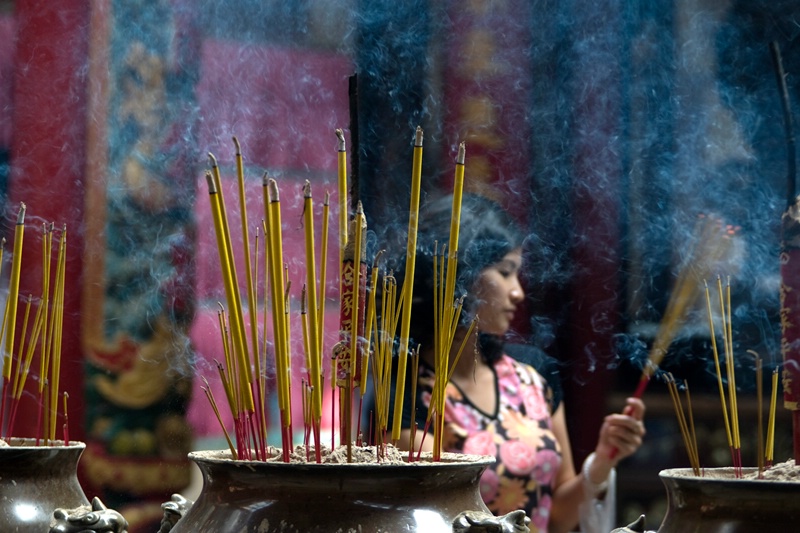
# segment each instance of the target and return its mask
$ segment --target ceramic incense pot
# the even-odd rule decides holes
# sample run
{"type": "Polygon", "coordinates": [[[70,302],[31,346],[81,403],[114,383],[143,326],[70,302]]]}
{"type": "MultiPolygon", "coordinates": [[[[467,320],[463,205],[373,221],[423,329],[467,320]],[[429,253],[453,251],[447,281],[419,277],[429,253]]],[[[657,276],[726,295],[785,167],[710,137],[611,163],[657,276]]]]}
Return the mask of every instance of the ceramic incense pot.
{"type": "Polygon", "coordinates": [[[277,460],[259,461],[232,461],[228,451],[211,451],[188,454],[202,472],[203,487],[198,498],[171,529],[171,533],[182,533],[202,531],[271,532],[417,532],[421,533],[484,532],[528,532],[529,520],[521,510],[502,517],[493,517],[482,501],[479,492],[479,482],[482,472],[495,461],[493,457],[446,454],[437,462],[423,459],[417,462],[288,463],[277,460]]]}
{"type": "Polygon", "coordinates": [[[52,513],[57,508],[75,508],[90,505],[77,479],[77,466],[85,447],[83,443],[73,442],[68,446],[64,446],[62,441],[57,441],[55,446],[36,446],[35,439],[10,438],[5,441],[9,446],[0,447],[0,531],[40,533],[47,532],[50,525],[52,513]]]}
{"type": "Polygon", "coordinates": [[[705,469],[701,477],[694,476],[691,469],[670,469],[662,471],[659,475],[666,488],[669,508],[657,533],[753,533],[797,531],[800,523],[800,484],[797,480],[763,479],[752,478],[758,471],[753,468],[743,468],[744,478],[736,478],[732,468],[705,469]]]}
{"type": "Polygon", "coordinates": [[[10,438],[4,441],[8,446],[0,446],[0,532],[29,533],[102,533],[124,533],[129,525],[117,511],[107,509],[97,497],[90,503],[78,481],[77,474],[78,463],[86,445],[81,442],[72,442],[66,447],[62,441],[52,441],[50,445],[36,445],[36,439],[10,438]]]}

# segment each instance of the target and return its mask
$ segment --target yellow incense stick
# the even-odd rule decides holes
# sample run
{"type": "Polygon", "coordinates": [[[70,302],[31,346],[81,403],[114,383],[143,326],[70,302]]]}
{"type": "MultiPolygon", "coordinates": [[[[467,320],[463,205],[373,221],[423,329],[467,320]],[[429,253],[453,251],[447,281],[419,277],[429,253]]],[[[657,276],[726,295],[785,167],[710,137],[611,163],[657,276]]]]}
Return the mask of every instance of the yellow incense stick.
{"type": "Polygon", "coordinates": [[[323,203],[322,220],[322,240],[320,250],[320,266],[319,287],[317,336],[319,340],[319,344],[320,354],[324,353],[323,345],[324,343],[324,330],[327,287],[327,268],[329,227],[330,205],[330,194],[326,192],[323,203]]]}
{"type": "Polygon", "coordinates": [[[454,304],[457,274],[458,246],[464,179],[465,149],[465,143],[461,142],[459,146],[456,162],[450,231],[444,289],[444,296],[440,304],[442,312],[439,327],[439,333],[441,337],[436,343],[436,387],[438,388],[436,418],[437,426],[434,432],[434,459],[438,460],[441,456],[444,422],[445,392],[449,372],[450,354],[453,339],[453,335],[455,331],[453,327],[459,318],[456,309],[461,309],[454,304]]]}
{"type": "Polygon", "coordinates": [[[773,371],[771,387],[771,393],[770,408],[767,433],[766,454],[766,462],[769,467],[773,464],[773,458],[775,439],[775,426],[777,403],[778,381],[778,368],[776,367],[773,371]]]}
{"type": "Polygon", "coordinates": [[[728,276],[726,284],[726,300],[727,314],[728,342],[730,349],[730,369],[729,381],[732,382],[731,387],[732,392],[731,409],[733,420],[734,440],[734,444],[737,450],[741,448],[739,421],[738,412],[738,400],[735,371],[735,364],[733,348],[732,323],[731,287],[730,280],[728,276]]]}
{"type": "MultiPolygon", "coordinates": [[[[26,383],[36,346],[42,331],[43,323],[43,317],[47,314],[43,311],[43,307],[40,305],[37,310],[34,320],[34,328],[27,346],[25,357],[25,361],[19,386],[16,389],[15,399],[19,400],[21,397],[26,383]]],[[[47,373],[41,373],[40,375],[47,375],[47,373]]]]}
{"type": "MultiPolygon", "coordinates": [[[[32,302],[32,296],[29,295],[26,303],[22,329],[21,340],[19,348],[19,353],[22,354],[26,352],[26,334],[28,330],[28,324],[32,302]]],[[[14,377],[13,385],[11,389],[11,397],[15,398],[20,387],[20,382],[23,376],[24,362],[23,358],[19,357],[16,363],[16,372],[12,367],[12,373],[14,377]]]]}
{"type": "Polygon", "coordinates": [[[728,397],[731,421],[731,433],[734,450],[740,450],[738,419],[736,404],[735,371],[732,342],[729,311],[726,307],[721,278],[717,278],[718,285],[720,308],[723,336],[726,355],[726,367],[728,383],[728,397]]]}
{"type": "Polygon", "coordinates": [[[5,384],[9,382],[11,374],[11,368],[14,351],[14,344],[16,317],[18,303],[24,233],[25,227],[25,217],[26,205],[22,203],[19,210],[15,230],[15,238],[8,294],[9,307],[5,319],[6,323],[5,332],[5,346],[3,376],[5,384]]]}
{"type": "Polygon", "coordinates": [[[336,129],[335,131],[338,141],[337,175],[339,204],[339,234],[340,266],[343,259],[343,252],[347,244],[348,238],[348,201],[347,178],[347,155],[344,134],[342,129],[336,129]]]}
{"type": "Polygon", "coordinates": [[[463,141],[459,146],[456,163],[453,196],[451,221],[448,245],[449,250],[447,276],[445,288],[445,308],[447,308],[449,302],[453,302],[455,298],[454,290],[457,268],[455,268],[458,257],[461,206],[463,194],[465,161],[465,144],[463,141]]]}
{"type": "Polygon", "coordinates": [[[367,375],[369,364],[369,357],[371,352],[373,323],[376,313],[377,298],[376,298],[378,278],[379,271],[377,265],[379,259],[383,252],[381,249],[375,256],[368,286],[368,298],[366,304],[366,311],[363,354],[361,365],[361,370],[359,387],[362,398],[366,391],[367,375]]]}
{"type": "MultiPolygon", "coordinates": [[[[51,346],[49,342],[52,338],[46,333],[49,331],[48,327],[50,311],[50,280],[51,272],[50,268],[52,255],[52,240],[54,231],[51,224],[51,230],[47,232],[47,226],[43,224],[44,239],[42,243],[43,247],[42,270],[42,301],[41,305],[44,309],[42,329],[45,334],[41,349],[40,362],[40,376],[48,375],[50,352],[51,354],[51,346]]],[[[43,393],[44,380],[40,380],[39,385],[39,394],[43,393]]]]}
{"type": "Polygon", "coordinates": [[[710,337],[711,341],[717,379],[718,387],[722,409],[726,435],[729,447],[733,448],[733,442],[726,398],[723,383],[715,332],[713,316],[711,305],[711,300],[707,282],[705,285],[705,292],[710,333],[710,337]]]}
{"type": "MultiPolygon", "coordinates": [[[[235,145],[237,177],[239,196],[239,202],[242,236],[248,298],[248,305],[250,317],[250,328],[252,351],[254,355],[253,360],[255,376],[261,376],[260,358],[258,356],[258,337],[257,304],[250,250],[250,242],[246,201],[246,196],[243,159],[239,140],[234,135],[232,139],[235,145]]],[[[247,373],[247,383],[251,384],[254,380],[250,374],[250,364],[249,351],[246,355],[247,368],[242,370],[247,373]]]]}
{"type": "Polygon", "coordinates": [[[314,219],[313,211],[314,207],[310,182],[306,180],[304,187],[304,224],[306,264],[306,284],[305,288],[308,306],[307,310],[309,325],[308,329],[309,357],[309,376],[312,389],[311,408],[314,418],[314,424],[321,420],[322,404],[321,370],[322,366],[319,333],[319,310],[316,286],[317,280],[316,265],[314,219]]]}
{"type": "MultiPolygon", "coordinates": [[[[307,287],[304,283],[301,290],[300,313],[302,335],[305,358],[306,370],[310,374],[312,365],[311,360],[313,356],[312,354],[310,336],[309,330],[310,328],[307,308],[308,306],[308,294],[307,287]]],[[[311,419],[305,418],[306,422],[311,422],[311,419]]]]}
{"type": "MultiPolygon", "coordinates": [[[[220,263],[223,284],[229,306],[234,299],[231,293],[235,291],[233,279],[231,276],[231,264],[228,259],[227,245],[222,222],[222,216],[219,204],[218,190],[216,182],[210,172],[206,172],[206,176],[209,189],[209,195],[211,204],[212,218],[214,223],[220,263]]],[[[241,412],[242,406],[236,401],[229,402],[232,409],[235,408],[234,417],[238,418],[241,412]]],[[[226,348],[226,366],[230,372],[233,366],[230,360],[230,350],[226,348]]],[[[237,341],[237,336],[233,332],[229,332],[235,344],[237,341]]],[[[227,338],[228,330],[221,330],[224,338],[227,338]]],[[[242,341],[240,335],[238,341],[242,341]]],[[[238,395],[232,397],[237,399],[238,395]]],[[[220,316],[224,318],[224,314],[220,316]]],[[[234,321],[236,317],[232,317],[234,321]]]]}
{"type": "Polygon", "coordinates": [[[240,386],[244,401],[243,410],[249,413],[254,412],[255,408],[251,387],[252,382],[247,345],[239,286],[232,246],[232,242],[224,198],[219,167],[213,154],[209,153],[208,156],[211,163],[212,173],[209,182],[209,194],[217,235],[219,252],[231,321],[231,331],[233,339],[233,346],[238,362],[240,386]]]}
{"type": "MultiPolygon", "coordinates": [[[[417,127],[415,134],[412,163],[411,192],[409,212],[409,220],[406,252],[405,275],[401,296],[402,300],[401,308],[403,313],[400,327],[399,354],[397,369],[398,383],[403,383],[406,373],[407,359],[406,355],[408,350],[414,281],[420,199],[422,163],[423,145],[423,128],[417,127]]],[[[405,387],[397,386],[395,394],[395,401],[393,415],[392,441],[396,443],[400,437],[405,387]]]]}
{"type": "Polygon", "coordinates": [[[290,389],[290,363],[288,329],[286,310],[285,280],[283,267],[282,224],[280,205],[280,198],[277,183],[274,179],[269,178],[267,182],[268,205],[266,206],[267,212],[268,240],[270,248],[270,264],[269,268],[271,281],[273,324],[275,343],[279,408],[282,424],[285,429],[291,426],[290,389]]]}
{"type": "Polygon", "coordinates": [[[67,233],[65,226],[62,231],[59,249],[54,292],[55,308],[54,319],[53,356],[51,370],[50,412],[53,414],[50,423],[49,439],[55,439],[58,404],[57,405],[60,387],[60,374],[62,349],[62,333],[64,305],[67,233]]]}

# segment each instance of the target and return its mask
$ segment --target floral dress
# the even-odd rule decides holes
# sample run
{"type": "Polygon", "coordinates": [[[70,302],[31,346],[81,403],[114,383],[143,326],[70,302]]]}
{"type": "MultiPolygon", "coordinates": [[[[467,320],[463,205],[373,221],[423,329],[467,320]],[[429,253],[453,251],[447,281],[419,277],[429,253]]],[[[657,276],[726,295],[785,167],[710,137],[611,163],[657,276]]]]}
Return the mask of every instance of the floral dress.
{"type": "MultiPolygon", "coordinates": [[[[448,384],[446,391],[445,428],[442,447],[446,451],[495,456],[498,460],[484,472],[480,485],[481,497],[492,512],[499,515],[523,508],[531,518],[532,533],[546,531],[551,506],[555,480],[561,463],[561,450],[553,432],[551,420],[553,401],[551,390],[546,381],[531,367],[504,355],[493,367],[496,377],[497,413],[486,413],[474,406],[453,383],[448,384]]],[[[434,372],[428,365],[420,364],[417,400],[425,406],[417,411],[418,427],[423,428],[434,382],[434,372]]]]}

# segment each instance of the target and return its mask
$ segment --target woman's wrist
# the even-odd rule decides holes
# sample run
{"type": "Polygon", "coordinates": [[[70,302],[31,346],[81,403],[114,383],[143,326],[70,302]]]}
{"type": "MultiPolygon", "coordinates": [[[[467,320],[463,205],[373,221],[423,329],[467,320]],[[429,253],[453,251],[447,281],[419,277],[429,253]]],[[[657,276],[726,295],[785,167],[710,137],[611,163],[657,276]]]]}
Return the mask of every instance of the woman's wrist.
{"type": "Polygon", "coordinates": [[[608,488],[608,478],[612,469],[610,467],[604,476],[596,471],[603,469],[599,464],[595,465],[597,455],[593,451],[584,461],[581,472],[583,477],[584,488],[588,496],[595,498],[604,495],[608,488]],[[601,481],[596,481],[601,478],[601,481]]]}

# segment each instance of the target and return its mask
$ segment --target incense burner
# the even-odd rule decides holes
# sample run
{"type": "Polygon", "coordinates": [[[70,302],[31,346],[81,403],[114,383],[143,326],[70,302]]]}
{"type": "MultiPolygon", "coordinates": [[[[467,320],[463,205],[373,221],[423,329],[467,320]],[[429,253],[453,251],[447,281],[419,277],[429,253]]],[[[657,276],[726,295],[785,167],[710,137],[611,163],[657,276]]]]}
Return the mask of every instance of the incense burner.
{"type": "Polygon", "coordinates": [[[52,446],[36,446],[35,439],[10,438],[6,440],[9,446],[0,447],[0,531],[41,533],[48,530],[50,526],[51,515],[56,508],[76,508],[90,505],[77,479],[77,466],[85,445],[76,441],[65,447],[61,441],[52,446]]]}
{"type": "Polygon", "coordinates": [[[668,500],[667,513],[657,533],[684,533],[698,531],[705,533],[762,533],[766,531],[794,531],[800,521],[800,484],[796,481],[786,481],[770,479],[749,479],[758,469],[746,468],[742,470],[743,478],[735,478],[733,468],[706,468],[700,477],[692,475],[692,469],[670,469],[662,471],[659,475],[666,489],[668,500]]]}
{"type": "Polygon", "coordinates": [[[78,481],[77,474],[78,463],[86,445],[80,441],[64,445],[63,441],[55,441],[50,445],[36,445],[36,440],[28,438],[9,438],[4,441],[8,445],[0,447],[0,531],[24,533],[68,533],[72,532],[89,533],[124,533],[129,525],[118,512],[106,508],[97,497],[90,503],[78,481]]]}
{"type": "Polygon", "coordinates": [[[172,533],[203,531],[314,532],[349,531],[451,533],[503,532],[524,533],[529,531],[527,515],[520,510],[501,517],[493,517],[482,501],[478,490],[481,473],[495,460],[491,457],[443,453],[442,461],[434,462],[423,458],[418,462],[288,463],[276,460],[262,461],[233,461],[227,451],[191,452],[190,457],[200,468],[203,478],[203,488],[197,500],[171,529],[172,533]]]}
{"type": "Polygon", "coordinates": [[[667,512],[657,532],[644,530],[644,516],[623,528],[615,529],[611,533],[761,533],[765,531],[794,531],[800,521],[800,473],[792,466],[793,476],[758,479],[756,468],[742,469],[740,476],[736,477],[732,468],[715,468],[705,469],[702,476],[694,475],[692,469],[682,468],[663,470],[659,475],[666,489],[668,501],[667,512]]]}

